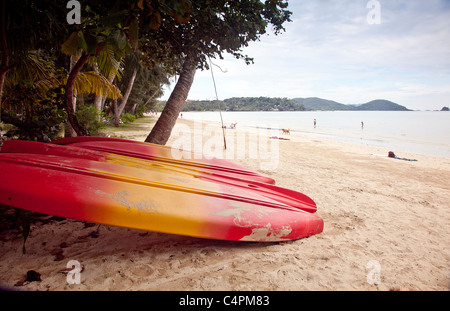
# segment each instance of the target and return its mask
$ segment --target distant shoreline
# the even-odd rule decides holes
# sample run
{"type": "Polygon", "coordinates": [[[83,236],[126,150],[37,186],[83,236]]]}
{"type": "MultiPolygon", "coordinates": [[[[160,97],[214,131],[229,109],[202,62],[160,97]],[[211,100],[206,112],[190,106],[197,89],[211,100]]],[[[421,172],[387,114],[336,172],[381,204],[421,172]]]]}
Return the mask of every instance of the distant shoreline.
{"type": "Polygon", "coordinates": [[[254,128],[261,127],[281,132],[281,128],[290,129],[291,134],[296,132],[313,137],[328,138],[334,140],[381,146],[386,148],[449,157],[449,121],[450,115],[434,111],[412,111],[406,114],[395,111],[305,111],[296,112],[272,111],[240,112],[236,111],[208,112],[198,112],[184,112],[180,118],[185,119],[219,122],[223,119],[223,125],[228,127],[233,123],[237,123],[237,128],[246,127],[254,128]],[[315,118],[317,125],[313,126],[315,118]]]}
{"type": "MultiPolygon", "coordinates": [[[[348,105],[325,99],[315,97],[303,98],[294,98],[290,99],[286,98],[258,97],[235,97],[222,100],[187,100],[183,108],[183,112],[202,111],[282,111],[412,111],[406,107],[385,99],[378,99],[357,105],[348,105]]],[[[155,109],[162,111],[165,102],[161,102],[155,109]]]]}
{"type": "Polygon", "coordinates": [[[439,112],[443,110],[318,110],[265,110],[221,110],[215,109],[217,110],[183,110],[182,113],[187,112],[221,112],[219,111],[226,112],[284,112],[288,111],[297,112],[315,112],[313,111],[322,112],[331,112],[335,111],[352,112],[359,112],[364,111],[371,112],[375,112],[386,111],[384,112],[392,111],[405,112],[424,111],[428,111],[439,112]]]}

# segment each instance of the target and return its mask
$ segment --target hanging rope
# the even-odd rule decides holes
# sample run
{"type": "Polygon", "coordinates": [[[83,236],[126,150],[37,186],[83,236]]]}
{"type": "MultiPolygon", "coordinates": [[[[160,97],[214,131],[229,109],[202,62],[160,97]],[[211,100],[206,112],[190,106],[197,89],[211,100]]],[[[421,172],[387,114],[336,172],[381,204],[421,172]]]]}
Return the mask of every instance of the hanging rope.
{"type": "Polygon", "coordinates": [[[222,116],[220,104],[218,96],[217,91],[215,80],[213,72],[211,59],[208,56],[209,60],[211,73],[214,86],[215,94],[217,103],[218,103],[219,112],[221,120],[223,136],[224,144],[224,149],[226,149],[226,144],[225,129],[222,116]]]}

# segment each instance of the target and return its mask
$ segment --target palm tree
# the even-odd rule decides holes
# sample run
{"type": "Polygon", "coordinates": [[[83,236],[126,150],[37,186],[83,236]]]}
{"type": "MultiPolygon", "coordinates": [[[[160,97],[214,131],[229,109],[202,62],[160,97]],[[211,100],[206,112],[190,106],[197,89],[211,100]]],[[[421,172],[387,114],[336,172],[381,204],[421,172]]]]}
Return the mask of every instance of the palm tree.
{"type": "Polygon", "coordinates": [[[168,73],[163,66],[157,65],[149,67],[140,66],[137,75],[135,82],[128,101],[130,104],[126,110],[132,114],[138,114],[148,110],[155,104],[155,100],[164,95],[163,86],[169,84],[168,73]]]}
{"type": "Polygon", "coordinates": [[[34,0],[14,1],[16,0],[1,0],[0,7],[0,51],[1,55],[0,74],[0,103],[2,97],[4,84],[6,80],[6,74],[17,65],[21,55],[25,54],[30,50],[38,50],[44,48],[48,51],[53,51],[58,50],[61,43],[68,33],[67,29],[68,23],[62,21],[59,17],[66,12],[65,3],[58,1],[34,0]]]}
{"type": "MultiPolygon", "coordinates": [[[[63,44],[61,48],[62,52],[77,58],[77,60],[71,69],[66,83],[65,94],[65,106],[68,116],[68,120],[78,136],[89,136],[90,134],[78,121],[75,114],[74,97],[74,84],[84,65],[88,63],[97,66],[99,73],[112,80],[116,76],[120,76],[121,68],[121,60],[125,53],[127,46],[127,40],[123,32],[119,29],[113,29],[103,30],[100,35],[96,33],[99,30],[95,29],[86,32],[86,34],[82,31],[73,32],[63,44]]],[[[91,74],[96,74],[95,71],[91,74]]]]}
{"type": "Polygon", "coordinates": [[[62,51],[69,51],[69,55],[76,57],[76,64],[71,69],[69,75],[57,72],[54,64],[45,57],[42,48],[47,52],[55,55],[61,49],[61,44],[68,35],[68,24],[55,17],[61,16],[66,12],[65,3],[59,2],[50,2],[43,0],[23,1],[1,0],[0,25],[0,52],[1,56],[0,73],[0,104],[4,105],[2,96],[5,84],[13,85],[22,81],[27,81],[44,92],[61,83],[66,83],[66,107],[69,120],[77,127],[79,134],[89,134],[78,122],[74,116],[74,95],[82,93],[93,93],[104,97],[117,98],[121,96],[120,91],[115,87],[104,77],[104,73],[113,74],[118,70],[120,57],[116,57],[111,49],[114,44],[114,36],[104,36],[96,41],[106,47],[93,50],[86,51],[86,42],[78,38],[79,32],[72,33],[63,45],[62,51]],[[100,73],[80,71],[95,51],[96,56],[95,60],[102,65],[100,73]],[[81,47],[73,44],[73,39],[77,39],[81,47]]]}
{"type": "Polygon", "coordinates": [[[170,136],[179,114],[181,111],[187,99],[189,91],[192,85],[196,71],[196,65],[191,58],[187,57],[186,56],[180,76],[161,114],[152,130],[144,141],[161,145],[165,145],[170,136]]]}
{"type": "MultiPolygon", "coordinates": [[[[61,85],[65,85],[68,79],[68,75],[57,70],[54,62],[45,50],[30,50],[20,55],[14,61],[15,65],[10,70],[5,80],[5,87],[25,82],[31,84],[35,87],[42,93],[48,92],[51,89],[61,85]]],[[[88,71],[86,72],[80,72],[75,79],[74,84],[74,94],[93,94],[113,99],[121,97],[120,90],[101,74],[94,71],[88,71]]]]}
{"type": "MultiPolygon", "coordinates": [[[[2,116],[5,122],[12,124],[30,134],[36,126],[32,120],[36,119],[42,119],[43,115],[33,115],[45,108],[50,109],[57,101],[56,97],[61,95],[60,87],[67,84],[68,77],[67,73],[57,70],[54,62],[52,58],[46,51],[40,50],[36,51],[27,51],[14,60],[15,64],[8,73],[5,80],[5,94],[3,102],[4,112],[2,116]],[[14,111],[21,113],[22,115],[21,119],[5,112],[14,111]]],[[[119,98],[121,95],[120,90],[101,74],[90,71],[88,72],[81,72],[76,76],[73,86],[74,94],[94,94],[108,98],[119,98]]],[[[49,123],[43,128],[52,128],[51,123],[60,119],[56,117],[53,122],[47,117],[44,123],[49,123]]],[[[45,133],[37,133],[42,138],[45,133]]],[[[43,130],[35,129],[35,133],[43,130]]]]}
{"type": "Polygon", "coordinates": [[[209,69],[208,58],[223,58],[222,53],[228,53],[239,59],[244,59],[248,65],[253,60],[242,53],[242,49],[247,46],[250,42],[258,40],[260,36],[266,33],[266,28],[271,25],[275,35],[284,30],[283,23],[289,20],[291,12],[287,11],[287,1],[281,0],[268,0],[264,1],[252,0],[231,1],[223,0],[210,1],[205,0],[185,2],[183,18],[171,12],[165,12],[160,24],[156,30],[147,34],[147,42],[157,42],[159,46],[166,46],[168,51],[162,51],[164,57],[167,53],[180,56],[184,61],[179,79],[159,119],[145,141],[160,144],[165,144],[170,136],[171,130],[186,100],[194,78],[196,69],[209,69]]]}
{"type": "Polygon", "coordinates": [[[116,100],[113,104],[114,110],[114,123],[117,127],[119,124],[119,120],[120,116],[124,109],[127,103],[130,94],[133,87],[136,76],[140,67],[140,63],[139,53],[134,52],[128,55],[125,60],[125,67],[126,75],[128,72],[127,78],[124,84],[124,88],[125,90],[122,99],[118,105],[116,100]]]}

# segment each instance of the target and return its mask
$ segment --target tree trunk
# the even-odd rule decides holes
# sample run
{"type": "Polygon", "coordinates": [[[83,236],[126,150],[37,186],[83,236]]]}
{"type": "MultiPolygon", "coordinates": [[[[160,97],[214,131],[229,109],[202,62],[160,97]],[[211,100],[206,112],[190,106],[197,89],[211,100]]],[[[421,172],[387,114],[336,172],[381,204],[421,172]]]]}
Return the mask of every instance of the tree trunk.
{"type": "MultiPolygon", "coordinates": [[[[5,11],[6,9],[5,0],[1,0],[0,25],[1,28],[0,33],[0,39],[2,58],[2,62],[0,66],[0,111],[1,109],[2,97],[5,78],[7,73],[13,66],[9,66],[9,52],[7,44],[6,30],[5,11]]],[[[1,121],[1,116],[0,119],[1,121]]]]}
{"type": "MultiPolygon", "coordinates": [[[[68,119],[67,119],[65,123],[64,136],[65,137],[76,137],[77,135],[75,131],[70,123],[68,119]]],[[[76,56],[70,56],[69,65],[69,72],[71,72],[77,60],[75,57],[76,56]]],[[[77,97],[74,97],[73,102],[73,107],[75,113],[76,111],[77,101],[77,97]]]]}
{"type": "Polygon", "coordinates": [[[182,72],[175,87],[170,96],[158,120],[150,133],[146,138],[145,142],[153,143],[162,145],[166,144],[171,134],[172,130],[188,96],[189,91],[193,83],[196,70],[192,60],[188,56],[184,62],[182,72]]]}
{"type": "Polygon", "coordinates": [[[90,136],[89,131],[82,126],[77,119],[75,114],[74,103],[74,88],[73,90],[75,79],[82,68],[89,58],[89,54],[83,54],[81,56],[73,67],[70,73],[66,83],[65,106],[68,117],[70,124],[77,134],[79,136],[90,136]]]}
{"type": "Polygon", "coordinates": [[[118,111],[117,99],[114,99],[111,104],[113,113],[113,122],[115,126],[119,126],[120,122],[120,115],[119,115],[115,112],[118,111]]]}
{"type": "Polygon", "coordinates": [[[128,83],[126,91],[123,97],[119,106],[115,105],[114,108],[114,120],[115,126],[119,126],[119,120],[120,116],[124,109],[126,105],[127,101],[132,89],[137,73],[138,69],[136,67],[133,72],[128,83]]]}
{"type": "Polygon", "coordinates": [[[134,115],[136,113],[136,109],[138,104],[136,103],[135,103],[132,108],[130,113],[134,115]]]}
{"type": "MultiPolygon", "coordinates": [[[[97,121],[101,121],[101,115],[102,107],[103,97],[98,95],[95,95],[94,100],[94,106],[99,113],[98,112],[97,118],[96,116],[97,121]]],[[[95,64],[94,66],[94,70],[97,74],[99,72],[97,64],[95,64]]]]}

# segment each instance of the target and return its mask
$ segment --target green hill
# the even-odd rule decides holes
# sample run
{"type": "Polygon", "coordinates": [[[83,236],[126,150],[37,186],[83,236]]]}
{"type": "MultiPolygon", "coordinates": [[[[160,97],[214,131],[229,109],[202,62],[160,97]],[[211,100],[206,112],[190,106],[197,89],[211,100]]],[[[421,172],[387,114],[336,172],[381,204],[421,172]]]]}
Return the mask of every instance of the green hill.
{"type": "Polygon", "coordinates": [[[402,106],[387,100],[379,99],[375,100],[359,105],[347,105],[330,100],[323,99],[315,97],[311,97],[309,98],[296,98],[292,99],[299,103],[303,104],[306,110],[315,111],[334,111],[332,110],[341,111],[409,111],[406,107],[402,106]]]}
{"type": "Polygon", "coordinates": [[[369,111],[408,111],[410,110],[405,107],[397,104],[390,101],[386,100],[377,99],[361,105],[357,106],[356,106],[354,110],[369,111]]]}
{"type": "Polygon", "coordinates": [[[290,99],[284,98],[253,97],[252,97],[236,97],[218,101],[209,101],[205,100],[199,101],[187,101],[182,111],[215,111],[219,110],[219,106],[222,111],[301,111],[305,110],[302,104],[290,99]]]}
{"type": "Polygon", "coordinates": [[[346,105],[330,100],[323,99],[315,97],[310,97],[308,98],[294,98],[293,100],[297,101],[299,103],[304,105],[306,111],[307,110],[321,110],[325,111],[338,110],[352,110],[351,106],[346,105]]]}
{"type": "MultiPolygon", "coordinates": [[[[316,97],[302,98],[295,98],[291,99],[285,98],[253,97],[235,97],[219,101],[201,100],[190,100],[185,103],[183,111],[218,111],[219,109],[223,111],[305,111],[303,110],[312,111],[409,111],[406,107],[397,104],[387,100],[379,99],[375,100],[359,105],[348,105],[329,100],[316,97]]],[[[154,109],[157,111],[162,111],[166,101],[161,101],[154,109]]]]}

